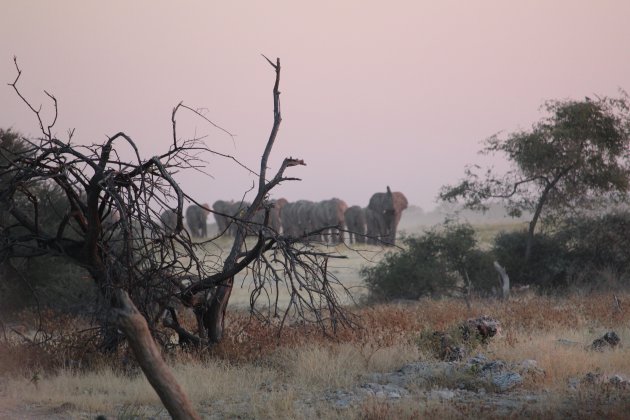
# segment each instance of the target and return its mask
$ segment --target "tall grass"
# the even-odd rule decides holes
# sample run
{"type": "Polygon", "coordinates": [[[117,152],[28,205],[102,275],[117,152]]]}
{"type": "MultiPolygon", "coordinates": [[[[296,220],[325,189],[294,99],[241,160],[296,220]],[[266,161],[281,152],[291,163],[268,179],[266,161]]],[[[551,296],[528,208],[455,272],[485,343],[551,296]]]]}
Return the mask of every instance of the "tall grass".
{"type": "MultiPolygon", "coordinates": [[[[612,294],[597,294],[562,298],[525,296],[507,303],[490,300],[475,300],[470,310],[458,299],[424,300],[411,304],[391,304],[356,309],[363,321],[362,329],[341,331],[335,338],[325,338],[312,329],[297,324],[289,326],[281,337],[277,338],[272,327],[249,320],[245,313],[231,315],[226,338],[210,355],[200,356],[188,353],[173,354],[169,358],[176,376],[198,409],[207,416],[258,418],[414,418],[421,417],[460,418],[472,413],[474,403],[453,402],[448,404],[423,397],[424,389],[410,390],[416,394],[399,402],[366,399],[340,412],[324,396],[329,391],[348,390],[371,379],[374,372],[393,372],[408,363],[419,360],[433,361],[435,356],[417,340],[422,333],[452,328],[469,317],[488,313],[502,322],[502,333],[486,346],[478,349],[492,359],[519,362],[526,359],[535,359],[544,374],[526,378],[523,391],[537,394],[546,389],[545,405],[532,405],[527,412],[531,415],[549,417],[565,411],[568,399],[576,398],[576,392],[569,388],[569,381],[591,373],[630,375],[630,347],[604,352],[589,351],[584,348],[607,330],[614,329],[624,343],[630,340],[630,310],[623,307],[630,295],[621,295],[622,311],[615,306],[612,294]],[[559,339],[579,343],[574,345],[563,344],[559,339]]],[[[102,413],[122,417],[130,415],[149,416],[161,412],[159,400],[142,375],[101,366],[94,370],[61,370],[37,372],[28,367],[37,365],[31,363],[0,377],[0,417],[16,414],[28,417],[33,407],[41,407],[51,413],[65,406],[62,412],[70,418],[102,413]]],[[[584,397],[595,404],[595,409],[614,415],[622,399],[611,400],[610,390],[593,389],[584,397]]],[[[8,356],[5,343],[0,357],[8,356]]],[[[19,363],[19,351],[12,356],[19,363]]],[[[583,413],[592,413],[585,404],[583,413]]]]}

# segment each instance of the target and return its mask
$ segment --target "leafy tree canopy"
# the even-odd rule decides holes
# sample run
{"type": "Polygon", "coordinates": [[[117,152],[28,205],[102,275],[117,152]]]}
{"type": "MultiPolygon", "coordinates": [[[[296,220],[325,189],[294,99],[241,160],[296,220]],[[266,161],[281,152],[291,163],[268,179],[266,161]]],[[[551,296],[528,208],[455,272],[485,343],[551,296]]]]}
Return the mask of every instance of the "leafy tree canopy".
{"type": "Polygon", "coordinates": [[[503,154],[512,166],[505,174],[496,174],[491,168],[484,171],[478,166],[466,167],[464,178],[456,185],[443,187],[438,198],[449,202],[461,200],[468,209],[485,210],[492,201],[501,200],[507,205],[511,215],[518,216],[524,211],[532,212],[525,257],[529,258],[533,236],[537,223],[541,218],[550,220],[565,215],[569,211],[591,209],[604,198],[607,202],[624,200],[629,189],[630,163],[628,152],[630,144],[630,107],[628,95],[622,92],[619,98],[586,98],[582,101],[568,100],[554,100],[546,102],[542,107],[546,115],[529,130],[513,132],[505,136],[495,135],[486,140],[481,154],[503,154]]]}

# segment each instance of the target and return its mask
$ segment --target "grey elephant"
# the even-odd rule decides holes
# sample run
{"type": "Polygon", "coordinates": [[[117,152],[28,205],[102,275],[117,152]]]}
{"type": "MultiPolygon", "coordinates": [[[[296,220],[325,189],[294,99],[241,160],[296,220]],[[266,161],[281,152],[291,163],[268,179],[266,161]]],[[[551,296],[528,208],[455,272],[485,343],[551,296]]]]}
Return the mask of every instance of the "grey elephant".
{"type": "Polygon", "coordinates": [[[369,244],[383,244],[380,242],[381,234],[385,229],[385,223],[383,217],[377,212],[369,208],[365,208],[364,211],[366,222],[366,242],[369,244]]]}
{"type": "Polygon", "coordinates": [[[402,192],[391,192],[389,185],[386,192],[375,193],[370,199],[368,207],[370,212],[366,214],[368,243],[376,244],[381,243],[392,246],[395,245],[396,231],[401,217],[402,211],[408,207],[408,201],[402,192]]]}
{"type": "MultiPolygon", "coordinates": [[[[245,213],[251,205],[251,203],[246,201],[233,202],[230,213],[234,217],[231,221],[229,232],[231,236],[236,236],[239,226],[243,226],[243,223],[239,220],[244,217],[245,213]]],[[[255,225],[248,224],[246,227],[246,234],[253,234],[255,229],[255,225]]],[[[261,219],[259,215],[255,214],[252,218],[252,222],[258,223],[259,220],[261,224],[262,223],[261,219]]]]}
{"type": "Polygon", "coordinates": [[[284,235],[296,237],[309,233],[313,230],[312,215],[312,210],[315,205],[313,202],[306,200],[300,200],[295,202],[291,202],[284,205],[281,212],[281,219],[284,235]]]}
{"type": "Polygon", "coordinates": [[[348,241],[351,245],[353,242],[360,243],[360,244],[365,243],[366,235],[366,228],[367,224],[366,219],[366,209],[356,205],[348,208],[344,215],[346,225],[348,232],[348,241]]]}
{"type": "Polygon", "coordinates": [[[177,213],[171,209],[165,209],[160,215],[160,220],[165,232],[170,235],[172,234],[177,226],[177,213]]]}
{"type": "Polygon", "coordinates": [[[278,198],[280,199],[270,201],[273,206],[270,210],[269,223],[269,227],[277,233],[280,233],[282,228],[282,211],[284,207],[288,202],[285,198],[278,198]]]}
{"type": "Polygon", "coordinates": [[[322,201],[311,207],[311,221],[313,230],[323,229],[320,235],[316,235],[316,239],[322,239],[324,242],[339,243],[343,242],[343,233],[346,224],[344,215],[348,207],[344,200],[336,198],[322,201]]]}
{"type": "MultiPolygon", "coordinates": [[[[272,204],[268,202],[260,208],[258,208],[247,225],[246,234],[249,235],[258,235],[258,232],[265,227],[266,208],[267,206],[272,207],[272,204]]],[[[269,226],[270,220],[268,220],[266,226],[269,226]]],[[[270,214],[269,218],[271,218],[271,208],[270,209],[270,214]]]]}
{"type": "Polygon", "coordinates": [[[279,198],[281,199],[266,201],[254,214],[248,227],[247,232],[248,234],[257,235],[259,230],[264,227],[270,229],[277,234],[281,232],[282,226],[281,217],[282,209],[288,202],[285,198],[279,198]],[[268,208],[269,214],[266,226],[265,224],[265,219],[268,208]]]}
{"type": "Polygon", "coordinates": [[[216,223],[219,236],[220,235],[227,231],[229,226],[230,220],[226,215],[231,215],[231,208],[234,203],[228,201],[218,200],[212,205],[214,212],[214,216],[216,223]]]}
{"type": "Polygon", "coordinates": [[[186,219],[189,229],[190,233],[193,238],[203,238],[207,236],[207,218],[210,212],[208,203],[201,206],[194,204],[189,206],[186,210],[186,219]]]}
{"type": "MultiPolygon", "coordinates": [[[[241,218],[246,210],[251,206],[251,203],[244,201],[230,201],[218,200],[213,205],[214,215],[219,234],[226,234],[230,236],[235,236],[238,230],[239,222],[237,219],[241,218]]],[[[263,221],[257,212],[252,219],[252,222],[257,223],[263,221]]],[[[248,226],[248,233],[252,233],[255,230],[254,225],[248,226]]],[[[261,216],[264,218],[264,211],[261,216]]]]}
{"type": "Polygon", "coordinates": [[[249,207],[250,203],[238,201],[240,202],[218,200],[213,205],[214,215],[219,234],[226,234],[230,236],[235,236],[238,228],[238,226],[234,218],[238,218],[242,211],[249,207]]]}
{"type": "Polygon", "coordinates": [[[280,214],[280,221],[282,228],[283,235],[288,236],[296,236],[295,225],[296,227],[296,208],[295,210],[296,202],[287,202],[283,207],[280,214]]]}

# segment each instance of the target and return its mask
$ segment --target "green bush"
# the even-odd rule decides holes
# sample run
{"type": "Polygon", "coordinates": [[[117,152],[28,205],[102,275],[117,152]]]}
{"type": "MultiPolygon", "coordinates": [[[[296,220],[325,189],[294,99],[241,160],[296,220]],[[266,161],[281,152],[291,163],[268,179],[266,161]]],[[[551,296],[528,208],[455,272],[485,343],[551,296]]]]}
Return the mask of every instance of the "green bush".
{"type": "Polygon", "coordinates": [[[573,281],[581,284],[597,282],[602,275],[615,277],[616,281],[626,283],[630,275],[630,211],[609,213],[601,216],[573,218],[566,221],[563,229],[558,235],[564,243],[571,256],[573,265],[573,281]]]}
{"type": "Polygon", "coordinates": [[[470,225],[447,222],[440,227],[427,231],[423,236],[403,238],[404,249],[398,252],[388,253],[377,266],[362,269],[361,274],[368,287],[370,299],[378,301],[393,299],[416,299],[426,295],[433,296],[451,292],[456,288],[465,288],[468,278],[473,289],[485,292],[489,291],[496,281],[496,274],[493,270],[491,255],[478,249],[474,230],[470,225]]]}
{"type": "Polygon", "coordinates": [[[630,275],[630,211],[604,214],[600,216],[583,216],[564,220],[553,234],[535,234],[530,260],[524,261],[527,232],[500,233],[495,239],[493,253],[509,274],[511,283],[515,285],[536,285],[540,290],[562,289],[568,286],[593,288],[603,281],[609,284],[611,279],[618,283],[627,283],[630,275]]]}
{"type": "Polygon", "coordinates": [[[93,309],[97,293],[95,285],[91,278],[85,270],[58,257],[39,257],[28,259],[12,259],[10,267],[7,262],[0,270],[0,307],[3,313],[7,314],[17,312],[24,308],[37,306],[54,309],[61,312],[84,313],[93,309]]]}
{"type": "Polygon", "coordinates": [[[572,259],[561,236],[555,235],[535,234],[530,257],[528,261],[524,259],[527,237],[527,231],[516,231],[514,232],[501,232],[495,239],[492,252],[497,260],[507,271],[512,285],[533,285],[543,288],[561,288],[566,286],[572,263],[572,259]]]}
{"type": "MultiPolygon", "coordinates": [[[[0,307],[4,313],[18,311],[26,307],[37,305],[68,311],[81,310],[93,305],[95,295],[93,282],[86,280],[86,271],[60,257],[7,258],[2,250],[11,246],[13,238],[31,234],[24,229],[18,227],[19,223],[12,217],[6,209],[0,207],[0,307]]],[[[49,235],[55,235],[60,222],[67,212],[68,205],[63,192],[56,185],[46,182],[40,182],[30,188],[36,194],[28,195],[18,192],[12,205],[21,209],[27,216],[33,213],[35,207],[33,203],[37,203],[37,217],[41,231],[49,235]]],[[[12,171],[6,170],[8,164],[19,153],[28,154],[29,142],[15,131],[0,129],[0,182],[9,183],[14,175],[12,171]]],[[[68,231],[74,229],[72,221],[69,222],[68,231]]],[[[33,246],[37,239],[32,238],[33,246]]]]}
{"type": "Polygon", "coordinates": [[[553,234],[535,234],[529,261],[524,259],[527,236],[525,231],[503,232],[496,236],[491,251],[485,251],[478,248],[474,230],[470,225],[448,222],[427,232],[423,236],[403,238],[404,250],[388,254],[377,266],[362,269],[361,274],[367,285],[372,300],[404,299],[416,299],[422,296],[435,296],[459,289],[466,292],[466,278],[470,280],[471,289],[478,294],[487,294],[499,285],[492,263],[495,259],[506,269],[512,285],[531,285],[544,292],[565,290],[569,287],[594,289],[630,285],[630,210],[597,216],[575,218],[564,220],[553,234]]]}

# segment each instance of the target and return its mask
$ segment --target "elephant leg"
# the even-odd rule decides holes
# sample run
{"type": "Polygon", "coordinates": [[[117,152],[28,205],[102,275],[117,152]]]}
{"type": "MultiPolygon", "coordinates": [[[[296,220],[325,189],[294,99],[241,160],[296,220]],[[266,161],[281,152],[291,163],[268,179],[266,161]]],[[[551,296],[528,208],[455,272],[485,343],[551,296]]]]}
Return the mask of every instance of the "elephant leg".
{"type": "Polygon", "coordinates": [[[340,225],[337,230],[337,236],[336,234],[337,244],[343,244],[344,242],[344,234],[345,236],[344,230],[343,232],[344,226],[342,225],[340,225]]]}

